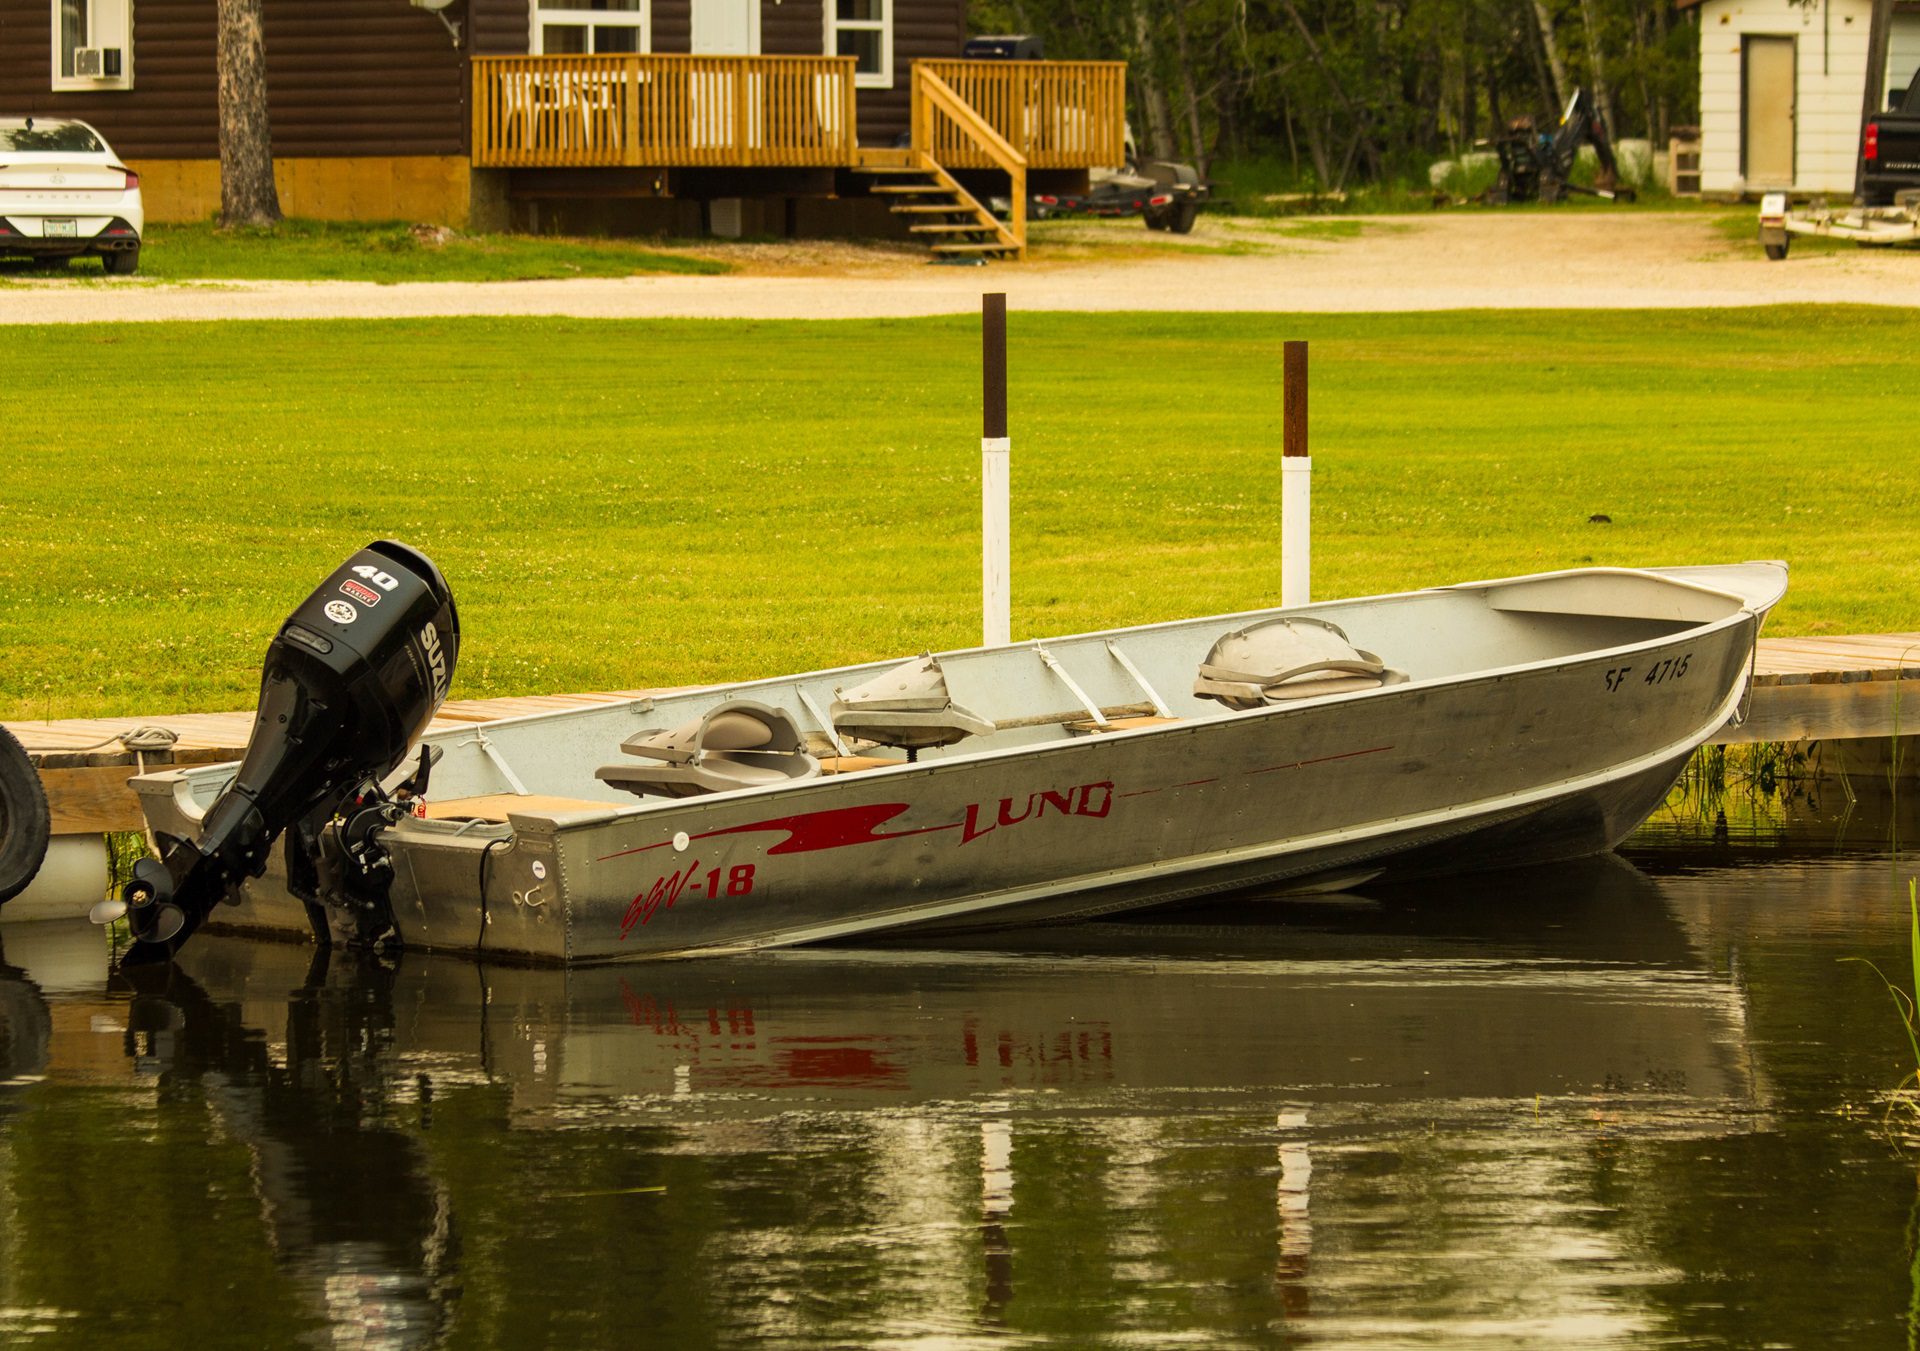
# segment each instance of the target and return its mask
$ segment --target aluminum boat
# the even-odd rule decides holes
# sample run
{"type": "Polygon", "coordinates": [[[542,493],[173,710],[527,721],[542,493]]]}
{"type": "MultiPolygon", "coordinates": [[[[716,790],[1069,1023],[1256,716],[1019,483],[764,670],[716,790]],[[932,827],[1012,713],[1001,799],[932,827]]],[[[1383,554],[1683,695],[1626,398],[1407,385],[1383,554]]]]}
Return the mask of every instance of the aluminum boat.
{"type": "MultiPolygon", "coordinates": [[[[1597,854],[1612,848],[1660,803],[1692,753],[1741,711],[1761,623],[1786,590],[1784,564],[1653,569],[1589,568],[913,657],[429,732],[430,787],[353,839],[352,857],[382,877],[394,938],[409,946],[578,963],[730,952],[898,933],[926,934],[1091,916],[1239,889],[1312,890],[1597,854]]],[[[228,929],[351,934],[346,906],[327,905],[328,870],[291,888],[284,853],[276,851],[261,875],[240,881],[207,921],[228,929]]],[[[236,766],[180,767],[134,780],[152,830],[177,841],[194,837],[236,766]]]]}

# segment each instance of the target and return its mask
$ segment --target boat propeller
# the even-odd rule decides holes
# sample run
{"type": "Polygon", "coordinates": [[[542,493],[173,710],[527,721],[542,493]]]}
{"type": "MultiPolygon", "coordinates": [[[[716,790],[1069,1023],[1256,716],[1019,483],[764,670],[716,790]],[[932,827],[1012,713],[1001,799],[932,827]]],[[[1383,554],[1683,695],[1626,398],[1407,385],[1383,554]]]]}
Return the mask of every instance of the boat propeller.
{"type": "Polygon", "coordinates": [[[291,826],[302,841],[311,840],[353,800],[398,767],[446,697],[458,652],[458,618],[451,591],[436,566],[419,551],[385,539],[363,548],[335,570],[284,622],[266,652],[257,717],[239,771],[206,811],[197,839],[159,836],[160,857],[139,860],[118,898],[96,903],[89,916],[102,925],[125,917],[135,942],[121,958],[125,967],[168,961],[222,901],[237,902],[239,884],[264,872],[272,844],[291,826]]]}

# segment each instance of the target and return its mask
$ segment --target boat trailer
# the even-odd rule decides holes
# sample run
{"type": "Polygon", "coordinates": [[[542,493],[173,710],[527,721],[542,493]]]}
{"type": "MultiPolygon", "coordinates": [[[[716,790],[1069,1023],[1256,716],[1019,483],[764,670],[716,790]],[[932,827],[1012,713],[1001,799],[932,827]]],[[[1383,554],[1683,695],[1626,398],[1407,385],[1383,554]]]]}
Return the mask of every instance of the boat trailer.
{"type": "Polygon", "coordinates": [[[1865,246],[1887,246],[1920,242],[1920,189],[1898,192],[1893,206],[1833,208],[1821,200],[1799,209],[1789,209],[1786,193],[1768,193],[1762,197],[1759,216],[1759,239],[1769,260],[1785,260],[1793,235],[1821,236],[1851,240],[1865,246]]]}

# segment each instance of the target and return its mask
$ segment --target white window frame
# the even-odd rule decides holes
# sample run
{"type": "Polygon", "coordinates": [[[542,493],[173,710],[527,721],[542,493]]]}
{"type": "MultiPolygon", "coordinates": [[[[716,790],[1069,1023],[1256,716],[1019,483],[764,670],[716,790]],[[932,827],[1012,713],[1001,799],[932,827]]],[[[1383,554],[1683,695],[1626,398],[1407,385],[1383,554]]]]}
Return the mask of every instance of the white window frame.
{"type": "Polygon", "coordinates": [[[842,20],[838,18],[836,0],[822,0],[825,25],[824,54],[830,56],[838,55],[838,34],[843,30],[877,32],[881,34],[881,70],[877,72],[855,72],[855,88],[892,88],[894,84],[894,0],[879,0],[882,15],[879,20],[842,20]]]}
{"type": "Polygon", "coordinates": [[[644,0],[637,11],[542,7],[540,0],[530,0],[530,53],[536,55],[544,55],[544,24],[582,25],[587,28],[589,45],[593,42],[592,31],[594,27],[631,27],[639,30],[638,49],[640,53],[651,53],[651,0],[644,0]]]}
{"type": "Polygon", "coordinates": [[[56,92],[85,91],[125,91],[133,89],[133,0],[80,0],[86,12],[87,33],[81,47],[118,47],[122,53],[120,74],[116,76],[88,77],[63,75],[62,11],[65,0],[50,0],[50,89],[56,92]]]}

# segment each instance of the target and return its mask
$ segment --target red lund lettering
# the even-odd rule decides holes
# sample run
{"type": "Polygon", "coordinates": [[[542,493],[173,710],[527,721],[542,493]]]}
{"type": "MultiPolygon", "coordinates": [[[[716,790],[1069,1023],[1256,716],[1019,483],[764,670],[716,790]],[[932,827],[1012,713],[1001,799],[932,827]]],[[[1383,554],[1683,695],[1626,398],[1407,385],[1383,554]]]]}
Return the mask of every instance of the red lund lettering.
{"type": "Polygon", "coordinates": [[[982,804],[971,804],[966,810],[961,843],[965,844],[997,829],[1017,825],[1030,819],[1039,820],[1050,814],[1099,818],[1107,816],[1112,806],[1114,784],[1108,780],[1084,785],[1062,792],[1050,790],[1028,794],[1016,811],[1015,798],[1002,798],[998,802],[994,820],[990,824],[981,825],[982,804]]]}

